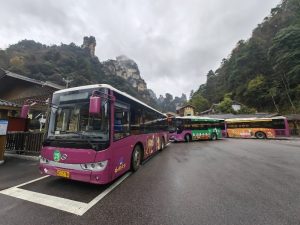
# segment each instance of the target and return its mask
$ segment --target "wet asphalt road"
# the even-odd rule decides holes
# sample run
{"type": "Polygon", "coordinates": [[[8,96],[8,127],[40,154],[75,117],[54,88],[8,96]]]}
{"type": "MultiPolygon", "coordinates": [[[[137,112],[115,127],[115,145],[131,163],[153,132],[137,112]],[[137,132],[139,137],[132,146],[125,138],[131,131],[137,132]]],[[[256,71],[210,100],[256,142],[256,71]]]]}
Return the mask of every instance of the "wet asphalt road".
{"type": "MultiPolygon", "coordinates": [[[[181,143],[173,144],[144,164],[140,170],[128,178],[108,195],[82,216],[78,216],[55,209],[0,194],[0,224],[6,225],[11,224],[46,224],[119,224],[210,224],[214,225],[221,224],[266,224],[270,225],[283,224],[300,224],[300,140],[291,141],[283,140],[254,140],[226,139],[213,142],[207,141],[188,143],[181,143]]],[[[103,188],[93,185],[56,178],[48,178],[25,186],[25,189],[80,201],[87,202],[99,194],[103,188]]],[[[0,167],[0,190],[7,188],[38,177],[36,163],[10,159],[4,167],[0,167]],[[20,171],[21,166],[27,163],[26,169],[20,171]],[[14,175],[16,179],[12,178],[7,171],[14,175]]]]}

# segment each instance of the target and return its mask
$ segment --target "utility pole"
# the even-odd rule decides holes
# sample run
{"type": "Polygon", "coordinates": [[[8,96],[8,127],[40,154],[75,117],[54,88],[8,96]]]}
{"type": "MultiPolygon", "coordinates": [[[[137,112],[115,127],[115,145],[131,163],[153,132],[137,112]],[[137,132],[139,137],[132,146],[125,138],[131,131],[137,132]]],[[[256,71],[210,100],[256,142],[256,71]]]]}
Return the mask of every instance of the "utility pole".
{"type": "Polygon", "coordinates": [[[276,109],[277,113],[279,113],[279,111],[278,106],[277,106],[273,95],[271,95],[273,102],[274,105],[276,109]]]}
{"type": "Polygon", "coordinates": [[[294,112],[295,114],[296,110],[296,109],[289,94],[289,92],[288,83],[284,73],[283,72],[283,76],[281,76],[282,81],[284,85],[286,93],[288,97],[288,99],[291,105],[294,112]]]}
{"type": "Polygon", "coordinates": [[[275,87],[274,87],[269,90],[269,94],[270,94],[274,105],[276,109],[277,113],[279,113],[279,109],[277,105],[276,104],[275,97],[277,92],[277,88],[275,87]]]}

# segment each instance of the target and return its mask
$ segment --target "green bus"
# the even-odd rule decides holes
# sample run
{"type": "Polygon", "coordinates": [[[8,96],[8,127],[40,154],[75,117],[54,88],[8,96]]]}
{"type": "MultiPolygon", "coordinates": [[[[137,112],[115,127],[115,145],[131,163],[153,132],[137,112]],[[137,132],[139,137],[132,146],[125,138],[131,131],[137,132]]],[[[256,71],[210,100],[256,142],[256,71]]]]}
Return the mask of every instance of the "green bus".
{"type": "Polygon", "coordinates": [[[171,127],[170,132],[169,139],[173,141],[179,142],[183,141],[188,142],[195,140],[216,140],[222,138],[224,131],[225,133],[225,128],[224,119],[211,118],[207,117],[193,116],[187,116],[183,117],[178,117],[172,118],[171,127]]]}

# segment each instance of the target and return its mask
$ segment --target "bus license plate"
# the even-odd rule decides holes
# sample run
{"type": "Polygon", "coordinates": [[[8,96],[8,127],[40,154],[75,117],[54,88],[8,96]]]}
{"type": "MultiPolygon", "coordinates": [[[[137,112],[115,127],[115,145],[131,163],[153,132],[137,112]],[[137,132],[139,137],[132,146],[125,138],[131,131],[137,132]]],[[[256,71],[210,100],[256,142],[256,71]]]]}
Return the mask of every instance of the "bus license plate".
{"type": "Polygon", "coordinates": [[[56,172],[57,176],[64,177],[65,178],[69,178],[70,176],[70,175],[69,171],[61,170],[57,170],[56,172]]]}

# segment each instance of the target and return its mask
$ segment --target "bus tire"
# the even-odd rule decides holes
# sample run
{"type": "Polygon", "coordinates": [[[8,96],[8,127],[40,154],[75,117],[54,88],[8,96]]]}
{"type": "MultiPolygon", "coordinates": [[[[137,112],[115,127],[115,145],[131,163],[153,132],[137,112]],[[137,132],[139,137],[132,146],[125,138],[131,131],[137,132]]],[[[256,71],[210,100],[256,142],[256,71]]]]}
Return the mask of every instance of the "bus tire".
{"type": "Polygon", "coordinates": [[[217,134],[216,133],[212,133],[211,136],[211,140],[214,141],[218,139],[217,134]]]}
{"type": "Polygon", "coordinates": [[[185,142],[189,142],[193,139],[192,138],[190,134],[186,134],[184,138],[185,140],[185,142]]]}
{"type": "Polygon", "coordinates": [[[142,150],[140,146],[141,145],[136,145],[133,151],[131,161],[131,170],[134,172],[138,170],[140,168],[142,160],[142,150]]]}
{"type": "Polygon", "coordinates": [[[258,139],[266,139],[266,134],[264,132],[260,131],[259,131],[255,133],[255,137],[258,139]]]}

